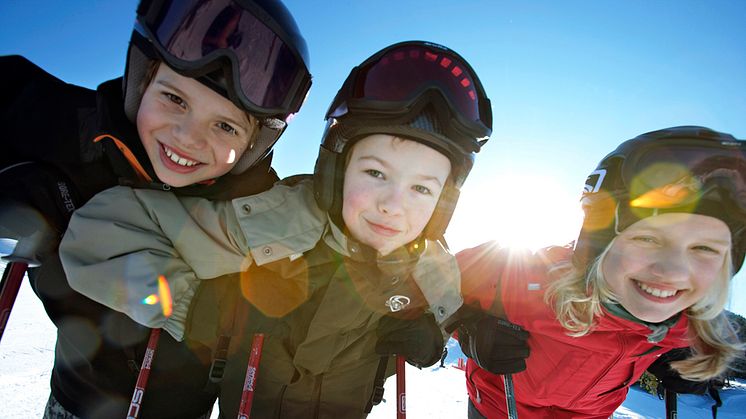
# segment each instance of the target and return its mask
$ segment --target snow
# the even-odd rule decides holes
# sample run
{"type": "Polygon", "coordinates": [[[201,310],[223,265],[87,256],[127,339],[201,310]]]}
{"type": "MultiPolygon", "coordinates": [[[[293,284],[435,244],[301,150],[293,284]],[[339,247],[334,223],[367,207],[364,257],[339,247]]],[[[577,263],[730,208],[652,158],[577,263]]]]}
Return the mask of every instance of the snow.
{"type": "MultiPolygon", "coordinates": [[[[41,417],[49,394],[49,381],[54,352],[56,331],[30,287],[25,279],[0,344],[0,401],[0,419],[41,417]]],[[[457,360],[462,355],[455,341],[449,341],[449,353],[445,368],[432,367],[420,370],[407,364],[406,371],[406,395],[407,414],[409,418],[465,418],[468,402],[463,372],[455,367],[457,360]]],[[[613,416],[618,419],[665,418],[665,409],[662,401],[634,386],[625,402],[613,416]]],[[[740,388],[722,389],[721,394],[724,404],[718,411],[718,418],[723,419],[743,418],[746,410],[746,383],[740,383],[740,388]]],[[[710,407],[713,402],[709,396],[679,395],[679,419],[711,418],[710,407]]],[[[396,380],[392,377],[385,384],[384,402],[374,408],[368,418],[376,419],[396,417],[396,380]]],[[[0,262],[0,269],[4,269],[4,263],[0,262]]],[[[214,410],[213,417],[217,416],[214,410]]]]}

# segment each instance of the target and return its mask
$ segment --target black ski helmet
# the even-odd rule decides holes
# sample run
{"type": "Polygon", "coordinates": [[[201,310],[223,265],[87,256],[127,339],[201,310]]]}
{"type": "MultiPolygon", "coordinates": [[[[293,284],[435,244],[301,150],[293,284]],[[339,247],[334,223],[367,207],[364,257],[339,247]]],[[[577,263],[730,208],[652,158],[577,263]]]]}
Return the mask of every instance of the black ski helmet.
{"type": "Polygon", "coordinates": [[[746,250],[746,141],[739,140],[730,135],[699,126],[680,126],[649,132],[624,142],[602,160],[596,169],[588,176],[581,201],[585,216],[575,247],[574,259],[577,266],[586,266],[601,254],[614,237],[635,222],[647,217],[663,213],[680,212],[707,215],[720,219],[729,227],[732,238],[732,260],[734,274],[741,268],[746,250]]]}
{"type": "Polygon", "coordinates": [[[442,192],[432,217],[423,233],[423,237],[434,240],[442,238],[456,205],[461,187],[472,167],[475,155],[488,139],[492,129],[491,106],[480,81],[472,68],[460,55],[441,45],[420,41],[409,41],[392,45],[378,52],[353,69],[334,99],[326,115],[327,122],[314,172],[315,197],[320,208],[328,212],[334,222],[342,227],[342,195],[346,156],[354,142],[371,134],[388,134],[419,142],[439,151],[451,161],[451,175],[442,192]]]}
{"type": "Polygon", "coordinates": [[[256,117],[260,123],[259,132],[253,144],[238,160],[231,173],[241,173],[268,155],[275,143],[286,127],[287,120],[299,110],[311,85],[308,48],[291,14],[279,0],[142,0],[138,6],[136,20],[129,47],[123,85],[125,114],[135,123],[142,96],[142,85],[148,68],[153,61],[163,62],[179,74],[196,79],[231,101],[240,109],[256,117]]]}

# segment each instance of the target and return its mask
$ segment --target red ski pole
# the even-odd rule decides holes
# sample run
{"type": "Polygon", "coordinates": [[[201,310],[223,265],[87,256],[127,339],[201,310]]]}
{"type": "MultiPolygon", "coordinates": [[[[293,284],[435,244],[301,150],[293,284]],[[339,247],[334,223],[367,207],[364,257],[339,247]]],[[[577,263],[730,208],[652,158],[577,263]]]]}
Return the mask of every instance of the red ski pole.
{"type": "Polygon", "coordinates": [[[396,369],[397,391],[397,419],[406,419],[406,399],[405,376],[405,358],[400,355],[396,355],[396,369]]]}
{"type": "Polygon", "coordinates": [[[11,312],[13,306],[20,288],[25,273],[28,266],[27,262],[10,262],[6,265],[0,285],[0,340],[1,340],[11,312]]]}
{"type": "Polygon", "coordinates": [[[161,331],[161,329],[151,329],[151,331],[147,347],[141,367],[138,376],[134,392],[127,415],[127,419],[136,419],[139,415],[142,402],[149,377],[152,362],[154,357],[161,331]]]}
{"type": "Polygon", "coordinates": [[[238,416],[238,419],[248,419],[250,416],[257,378],[257,374],[262,352],[264,338],[264,334],[260,333],[255,333],[253,337],[250,354],[245,379],[238,416]]]}
{"type": "Polygon", "coordinates": [[[1,339],[20,288],[25,273],[28,268],[40,266],[39,254],[57,241],[56,235],[43,216],[36,210],[29,205],[11,200],[0,202],[0,239],[9,239],[14,242],[13,251],[2,259],[8,262],[5,268],[0,286],[0,339],[1,339]]]}

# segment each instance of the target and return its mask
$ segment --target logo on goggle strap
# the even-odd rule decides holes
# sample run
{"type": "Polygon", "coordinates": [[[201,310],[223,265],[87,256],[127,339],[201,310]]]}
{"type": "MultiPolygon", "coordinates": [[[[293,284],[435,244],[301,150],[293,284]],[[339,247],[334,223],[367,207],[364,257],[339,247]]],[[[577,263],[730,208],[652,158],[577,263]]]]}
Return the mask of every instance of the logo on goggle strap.
{"type": "Polygon", "coordinates": [[[409,305],[411,301],[409,297],[401,295],[395,295],[391,296],[385,304],[390,310],[392,312],[397,312],[409,305]]]}

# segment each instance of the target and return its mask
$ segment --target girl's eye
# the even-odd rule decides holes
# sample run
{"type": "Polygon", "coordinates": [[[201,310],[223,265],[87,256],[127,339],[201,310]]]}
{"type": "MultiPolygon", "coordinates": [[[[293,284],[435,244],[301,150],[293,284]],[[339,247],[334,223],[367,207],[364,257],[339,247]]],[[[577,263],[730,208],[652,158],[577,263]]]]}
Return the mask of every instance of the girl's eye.
{"type": "Polygon", "coordinates": [[[234,127],[227,123],[223,122],[218,122],[218,127],[222,130],[232,135],[238,135],[238,132],[234,127]]]}
{"type": "Polygon", "coordinates": [[[164,96],[166,96],[168,100],[177,105],[183,108],[187,105],[186,104],[182,98],[174,94],[167,92],[163,92],[164,96]]]}
{"type": "Polygon", "coordinates": [[[649,243],[653,244],[657,243],[657,241],[654,237],[650,236],[636,236],[632,238],[632,240],[644,243],[649,243]]]}
{"type": "Polygon", "coordinates": [[[373,169],[368,169],[364,171],[372,177],[379,178],[383,178],[383,173],[377,170],[373,169]]]}
{"type": "Polygon", "coordinates": [[[716,254],[720,254],[720,252],[716,249],[713,248],[709,246],[703,245],[699,245],[692,247],[696,250],[700,250],[709,253],[716,254]]]}
{"type": "Polygon", "coordinates": [[[420,185],[416,185],[412,188],[417,192],[426,195],[431,195],[432,193],[430,189],[424,186],[420,185]]]}

